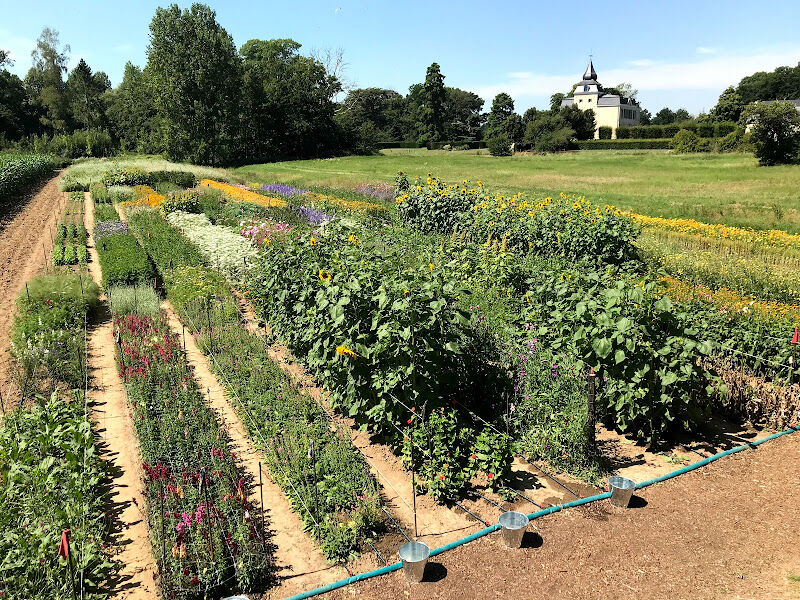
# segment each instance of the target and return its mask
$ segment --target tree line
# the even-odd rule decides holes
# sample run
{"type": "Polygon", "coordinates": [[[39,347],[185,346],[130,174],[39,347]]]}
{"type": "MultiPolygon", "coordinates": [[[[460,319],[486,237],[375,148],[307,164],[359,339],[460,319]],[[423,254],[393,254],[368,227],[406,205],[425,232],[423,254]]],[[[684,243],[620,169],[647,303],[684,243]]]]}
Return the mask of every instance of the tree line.
{"type": "MultiPolygon", "coordinates": [[[[172,159],[212,165],[332,156],[341,154],[373,152],[381,143],[403,141],[418,145],[451,143],[457,145],[484,139],[502,153],[515,146],[544,151],[564,150],[571,139],[588,139],[594,135],[594,113],[560,105],[566,94],[553,94],[548,110],[532,108],[519,115],[509,94],[499,93],[484,113],[484,100],[473,92],[446,85],[440,66],[434,62],[428,67],[424,80],[411,86],[405,96],[392,89],[367,88],[345,91],[338,74],[321,60],[300,53],[301,45],[292,39],[250,40],[237,49],[230,34],[217,22],[215,12],[202,3],[183,10],[176,5],[157,9],[150,24],[146,63],[143,68],[127,62],[121,83],[113,90],[107,74],[92,69],[83,58],[68,74],[69,45],[62,45],[57,31],[44,29],[32,54],[32,66],[23,80],[6,69],[11,63],[8,53],[0,49],[0,143],[38,136],[64,136],[77,132],[102,132],[122,150],[165,155],[172,159]]],[[[800,96],[800,65],[752,75],[724,91],[714,109],[696,120],[738,121],[747,103],[758,100],[800,96]]],[[[685,109],[663,108],[654,115],[642,110],[642,124],[666,125],[694,119],[685,109]]],[[[604,91],[635,99],[637,91],[623,83],[604,91]]]]}

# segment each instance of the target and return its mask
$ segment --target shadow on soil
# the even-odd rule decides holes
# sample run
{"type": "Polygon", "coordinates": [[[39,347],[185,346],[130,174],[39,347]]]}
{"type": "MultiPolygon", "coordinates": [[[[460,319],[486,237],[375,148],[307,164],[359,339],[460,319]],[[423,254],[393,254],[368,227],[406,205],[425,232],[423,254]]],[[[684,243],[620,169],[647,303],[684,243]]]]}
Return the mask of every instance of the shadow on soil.
{"type": "Polygon", "coordinates": [[[436,562],[429,562],[426,567],[422,581],[425,582],[437,582],[443,580],[447,575],[447,568],[443,564],[436,562]]]}

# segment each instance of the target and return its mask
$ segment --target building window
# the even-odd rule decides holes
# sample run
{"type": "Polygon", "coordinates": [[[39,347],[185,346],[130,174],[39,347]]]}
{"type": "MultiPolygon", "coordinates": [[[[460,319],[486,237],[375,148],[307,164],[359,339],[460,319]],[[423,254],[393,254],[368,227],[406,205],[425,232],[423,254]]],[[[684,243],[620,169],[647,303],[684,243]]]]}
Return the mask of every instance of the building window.
{"type": "Polygon", "coordinates": [[[591,103],[592,99],[590,98],[586,100],[588,101],[587,102],[591,103]]]}
{"type": "Polygon", "coordinates": [[[621,114],[622,118],[631,120],[635,120],[636,116],[636,112],[632,109],[622,108],[621,110],[621,114]]]}
{"type": "Polygon", "coordinates": [[[584,89],[585,93],[587,91],[589,91],[589,87],[588,85],[584,85],[584,89]]]}
{"type": "Polygon", "coordinates": [[[582,99],[579,99],[579,103],[582,103],[582,99]]]}

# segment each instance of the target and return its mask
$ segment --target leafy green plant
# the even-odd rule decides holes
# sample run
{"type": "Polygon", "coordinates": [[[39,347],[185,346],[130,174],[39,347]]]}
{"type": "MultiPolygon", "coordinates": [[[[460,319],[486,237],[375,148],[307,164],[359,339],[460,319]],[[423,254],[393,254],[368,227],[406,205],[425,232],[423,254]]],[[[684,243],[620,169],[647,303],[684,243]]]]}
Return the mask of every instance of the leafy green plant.
{"type": "Polygon", "coordinates": [[[61,382],[72,388],[82,388],[85,361],[84,316],[99,305],[99,288],[86,277],[70,273],[40,276],[30,280],[17,299],[17,311],[12,328],[12,353],[19,368],[20,385],[24,396],[39,391],[45,383],[49,386],[48,392],[61,382]]]}
{"type": "Polygon", "coordinates": [[[98,182],[90,183],[89,189],[92,199],[96,204],[109,203],[111,199],[108,189],[103,183],[98,182]]]}
{"type": "Polygon", "coordinates": [[[3,557],[2,594],[10,598],[32,598],[32,584],[36,585],[35,596],[45,598],[68,598],[71,593],[68,568],[55,552],[63,530],[70,529],[70,543],[75,562],[76,575],[72,583],[84,598],[95,599],[107,597],[100,589],[117,567],[106,547],[111,537],[114,523],[106,509],[109,499],[106,486],[107,468],[98,455],[91,424],[85,415],[83,398],[77,391],[72,398],[60,397],[54,392],[48,400],[39,398],[30,409],[13,411],[4,417],[0,431],[0,535],[0,553],[3,557]]]}
{"type": "Polygon", "coordinates": [[[185,191],[167,194],[161,206],[161,211],[163,216],[176,211],[181,211],[187,213],[201,213],[201,206],[198,193],[193,191],[185,191]]]}
{"type": "Polygon", "coordinates": [[[35,154],[0,154],[0,202],[11,200],[15,195],[20,193],[24,187],[34,183],[52,172],[56,165],[50,156],[35,154]]]}
{"type": "Polygon", "coordinates": [[[104,287],[117,284],[132,284],[152,282],[155,274],[147,253],[142,249],[135,237],[129,234],[114,234],[98,240],[96,245],[102,274],[102,282],[104,287]]]}

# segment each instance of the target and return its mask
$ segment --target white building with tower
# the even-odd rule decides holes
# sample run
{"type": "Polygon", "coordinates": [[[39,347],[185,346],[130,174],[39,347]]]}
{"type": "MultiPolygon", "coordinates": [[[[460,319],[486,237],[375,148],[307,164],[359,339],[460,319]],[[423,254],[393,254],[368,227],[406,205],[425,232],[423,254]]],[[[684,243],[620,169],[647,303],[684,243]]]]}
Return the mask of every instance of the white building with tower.
{"type": "Polygon", "coordinates": [[[562,100],[561,107],[574,105],[583,110],[594,109],[596,126],[595,133],[595,139],[599,138],[599,130],[601,126],[611,127],[612,132],[611,137],[616,139],[616,130],[620,125],[631,126],[640,124],[641,108],[635,100],[614,94],[609,94],[604,91],[602,86],[597,80],[597,75],[591,59],[581,81],[577,83],[572,96],[567,97],[562,100]]]}

